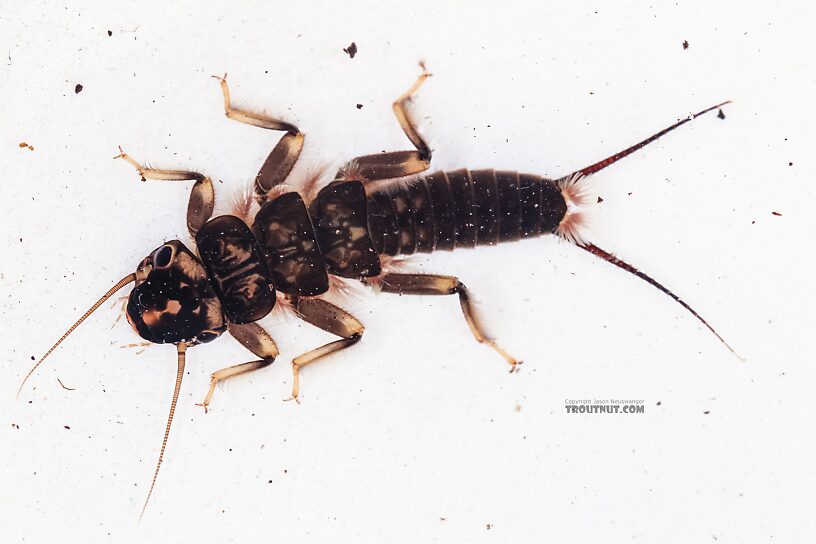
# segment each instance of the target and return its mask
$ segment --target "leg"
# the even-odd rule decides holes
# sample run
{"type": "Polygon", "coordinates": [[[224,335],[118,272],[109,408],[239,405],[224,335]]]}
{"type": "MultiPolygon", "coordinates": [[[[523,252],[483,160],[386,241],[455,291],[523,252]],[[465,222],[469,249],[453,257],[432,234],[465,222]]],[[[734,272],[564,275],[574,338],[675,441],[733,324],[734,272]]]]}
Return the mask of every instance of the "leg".
{"type": "Polygon", "coordinates": [[[349,313],[334,305],[321,299],[309,298],[302,298],[294,300],[294,306],[299,317],[311,324],[342,338],[296,357],[292,362],[293,368],[293,386],[291,400],[298,402],[299,390],[299,372],[301,368],[325,356],[348,347],[358,342],[361,338],[365,327],[349,313]]]}
{"type": "Polygon", "coordinates": [[[467,323],[473,335],[478,342],[488,345],[503,357],[511,366],[510,372],[515,371],[522,362],[512,357],[506,352],[491,338],[485,334],[471,306],[468,292],[464,284],[460,282],[458,278],[452,276],[417,274],[405,274],[391,273],[384,276],[381,281],[382,291],[387,292],[410,295],[445,295],[458,294],[462,310],[467,323]]]}
{"type": "Polygon", "coordinates": [[[368,181],[396,178],[421,173],[429,168],[432,153],[428,145],[420,135],[408,114],[406,105],[424,82],[430,75],[421,64],[423,72],[411,87],[393,103],[393,111],[404,133],[415,147],[415,151],[401,151],[368,155],[356,158],[340,171],[338,176],[350,179],[360,179],[368,181]]]}
{"type": "Polygon", "coordinates": [[[119,147],[120,154],[114,157],[124,159],[136,168],[143,181],[147,179],[170,181],[195,181],[188,204],[187,217],[187,224],[190,235],[194,238],[199,229],[210,219],[214,208],[214,189],[210,178],[196,172],[175,170],[164,170],[145,168],[126,153],[119,147]]]}
{"type": "Polygon", "coordinates": [[[287,132],[273,149],[255,179],[255,189],[261,203],[265,201],[267,195],[271,189],[284,182],[292,170],[302,150],[305,136],[296,126],[264,116],[231,107],[230,93],[225,74],[223,78],[212,76],[220,81],[224,101],[225,116],[233,120],[269,130],[279,130],[287,132]]]}
{"type": "Polygon", "coordinates": [[[210,387],[204,400],[196,405],[204,407],[206,413],[213,396],[217,383],[228,378],[263,368],[272,364],[279,353],[273,340],[265,330],[255,323],[241,325],[229,324],[229,333],[254,354],[262,359],[224,368],[212,373],[210,387]]]}

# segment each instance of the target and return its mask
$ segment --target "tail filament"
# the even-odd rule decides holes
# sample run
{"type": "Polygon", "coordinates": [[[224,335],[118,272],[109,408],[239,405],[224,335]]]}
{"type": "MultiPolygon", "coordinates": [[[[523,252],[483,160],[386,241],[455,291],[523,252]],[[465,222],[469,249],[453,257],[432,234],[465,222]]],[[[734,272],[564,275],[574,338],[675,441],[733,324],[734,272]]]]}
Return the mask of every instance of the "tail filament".
{"type": "Polygon", "coordinates": [[[741,361],[745,360],[734,350],[712,326],[691,307],[687,303],[661,284],[646,274],[629,264],[606,251],[593,244],[589,243],[584,245],[577,245],[582,249],[638,277],[667,295],[677,302],[695,317],[718,338],[723,345],[741,361]]]}

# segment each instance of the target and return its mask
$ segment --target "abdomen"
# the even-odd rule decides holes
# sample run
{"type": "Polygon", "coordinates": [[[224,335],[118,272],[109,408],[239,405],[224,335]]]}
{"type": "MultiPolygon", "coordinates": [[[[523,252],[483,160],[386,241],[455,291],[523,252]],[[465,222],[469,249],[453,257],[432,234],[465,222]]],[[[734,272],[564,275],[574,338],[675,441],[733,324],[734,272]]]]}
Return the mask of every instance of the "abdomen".
{"type": "Polygon", "coordinates": [[[375,249],[379,253],[392,256],[495,244],[501,242],[553,233],[566,214],[567,206],[560,190],[554,181],[539,176],[509,171],[473,170],[462,169],[448,172],[438,171],[418,178],[410,182],[373,190],[368,195],[368,227],[375,249]]]}

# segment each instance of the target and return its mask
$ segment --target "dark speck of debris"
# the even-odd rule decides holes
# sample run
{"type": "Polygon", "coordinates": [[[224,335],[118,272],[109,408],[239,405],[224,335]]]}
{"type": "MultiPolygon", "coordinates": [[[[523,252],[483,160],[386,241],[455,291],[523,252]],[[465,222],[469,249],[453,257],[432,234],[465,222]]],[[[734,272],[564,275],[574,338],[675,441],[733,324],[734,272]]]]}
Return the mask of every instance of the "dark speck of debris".
{"type": "Polygon", "coordinates": [[[725,115],[722,109],[719,109],[719,111],[717,117],[720,119],[725,119],[725,115]]]}
{"type": "Polygon", "coordinates": [[[446,522],[446,518],[444,517],[440,517],[439,520],[444,522],[445,520],[446,522]]]}
{"type": "Polygon", "coordinates": [[[710,414],[710,411],[704,411],[703,414],[706,415],[710,414]]]}
{"type": "Polygon", "coordinates": [[[682,46],[684,50],[688,49],[689,45],[688,41],[686,40],[683,41],[682,46]]]}
{"type": "Polygon", "coordinates": [[[793,166],[793,163],[791,162],[789,162],[789,166],[793,166]]]}
{"type": "Polygon", "coordinates": [[[660,406],[662,404],[661,401],[659,401],[655,404],[658,406],[660,406]]]}
{"type": "Polygon", "coordinates": [[[64,428],[68,430],[70,430],[70,426],[66,425],[64,425],[64,428]]]}
{"type": "Polygon", "coordinates": [[[20,429],[18,428],[20,428],[18,424],[14,423],[11,423],[12,427],[18,430],[20,429]]]}
{"type": "Polygon", "coordinates": [[[487,525],[486,523],[486,529],[489,530],[492,528],[492,524],[488,523],[487,525]]]}
{"type": "Polygon", "coordinates": [[[630,196],[634,193],[631,192],[626,193],[630,196]]]}
{"type": "Polygon", "coordinates": [[[34,147],[30,145],[25,142],[21,142],[17,145],[21,148],[26,148],[31,151],[35,150],[34,149],[34,147]]]}
{"type": "Polygon", "coordinates": [[[83,85],[78,83],[75,87],[75,94],[76,94],[80,93],[83,89],[83,85]]]}
{"type": "Polygon", "coordinates": [[[357,52],[357,47],[355,42],[352,42],[347,48],[343,48],[343,51],[348,54],[352,60],[355,56],[357,52]]]}
{"type": "Polygon", "coordinates": [[[109,37],[112,36],[112,31],[108,30],[107,33],[109,37]]]}
{"type": "Polygon", "coordinates": [[[356,106],[357,109],[359,110],[363,108],[363,104],[357,103],[356,106]]]}
{"type": "Polygon", "coordinates": [[[33,362],[35,360],[35,356],[32,356],[30,357],[33,362]]]}
{"type": "Polygon", "coordinates": [[[772,215],[777,216],[782,216],[782,214],[778,212],[774,211],[773,210],[772,215]]]}
{"type": "Polygon", "coordinates": [[[602,197],[598,196],[597,199],[597,203],[601,203],[605,200],[602,197]]]}
{"type": "Polygon", "coordinates": [[[268,480],[268,484],[271,484],[273,481],[272,480],[268,480]]]}

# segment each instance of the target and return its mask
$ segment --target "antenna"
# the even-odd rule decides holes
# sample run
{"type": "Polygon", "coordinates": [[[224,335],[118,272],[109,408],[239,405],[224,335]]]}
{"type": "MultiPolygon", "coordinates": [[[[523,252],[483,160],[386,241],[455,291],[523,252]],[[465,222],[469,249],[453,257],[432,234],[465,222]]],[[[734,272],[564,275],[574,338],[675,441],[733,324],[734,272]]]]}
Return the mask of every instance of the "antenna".
{"type": "Polygon", "coordinates": [[[136,274],[134,273],[125,277],[118,282],[109,290],[84,314],[80,317],[27,373],[17,392],[18,399],[23,387],[29,378],[49,355],[89,316],[100,306],[114,294],[123,287],[136,279],[136,274]]]}

